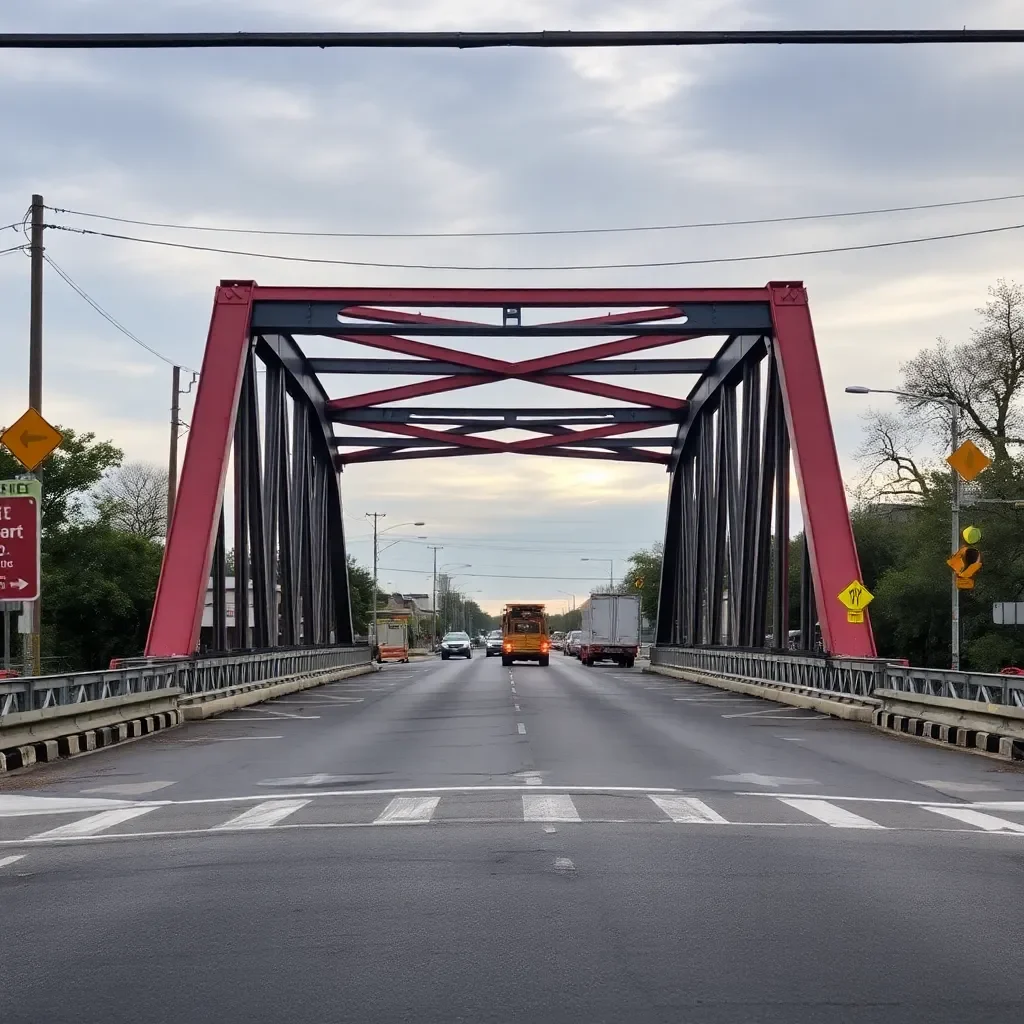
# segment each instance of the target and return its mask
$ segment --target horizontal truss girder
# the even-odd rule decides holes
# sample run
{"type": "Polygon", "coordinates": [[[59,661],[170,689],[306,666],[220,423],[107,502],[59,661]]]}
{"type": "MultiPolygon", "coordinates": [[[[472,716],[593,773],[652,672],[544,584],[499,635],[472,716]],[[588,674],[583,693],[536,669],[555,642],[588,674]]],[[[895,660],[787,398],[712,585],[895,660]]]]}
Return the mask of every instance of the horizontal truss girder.
{"type": "MultiPolygon", "coordinates": [[[[730,334],[771,330],[771,314],[767,303],[694,303],[685,305],[685,321],[673,323],[642,323],[630,325],[628,332],[621,323],[556,323],[535,325],[512,322],[501,324],[473,323],[412,323],[400,325],[401,333],[415,336],[467,338],[497,337],[501,338],[614,337],[628,333],[642,336],[663,337],[692,332],[730,334]]],[[[254,303],[252,326],[254,333],[331,334],[354,332],[367,336],[393,336],[397,325],[355,322],[338,318],[342,311],[336,303],[326,302],[258,302],[254,303]]]]}

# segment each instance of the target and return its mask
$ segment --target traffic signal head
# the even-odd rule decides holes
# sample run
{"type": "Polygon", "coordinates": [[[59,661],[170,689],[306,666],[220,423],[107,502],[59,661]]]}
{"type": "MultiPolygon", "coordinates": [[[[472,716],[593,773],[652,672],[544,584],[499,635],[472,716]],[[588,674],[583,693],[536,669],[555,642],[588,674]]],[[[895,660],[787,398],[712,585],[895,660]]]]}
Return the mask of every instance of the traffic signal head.
{"type": "Polygon", "coordinates": [[[979,562],[981,557],[980,552],[976,547],[968,546],[963,549],[963,559],[965,567],[969,568],[979,562]]]}
{"type": "Polygon", "coordinates": [[[963,540],[969,545],[976,545],[982,538],[982,532],[977,526],[967,526],[962,531],[963,540]]]}

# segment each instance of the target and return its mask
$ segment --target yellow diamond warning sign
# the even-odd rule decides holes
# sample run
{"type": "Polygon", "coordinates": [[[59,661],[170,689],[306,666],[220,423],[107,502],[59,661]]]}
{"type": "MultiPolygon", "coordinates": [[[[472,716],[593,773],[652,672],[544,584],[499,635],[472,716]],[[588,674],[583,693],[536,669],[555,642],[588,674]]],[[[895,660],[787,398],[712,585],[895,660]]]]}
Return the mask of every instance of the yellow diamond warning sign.
{"type": "Polygon", "coordinates": [[[849,612],[862,612],[874,598],[874,597],[860,581],[855,580],[837,596],[840,601],[849,612]]]}
{"type": "Polygon", "coordinates": [[[964,481],[972,481],[991,464],[992,460],[976,445],[971,440],[965,440],[946,460],[964,481]]]}
{"type": "Polygon", "coordinates": [[[63,436],[35,410],[31,408],[0,436],[0,441],[27,470],[34,471],[53,451],[63,441],[63,436]]]}

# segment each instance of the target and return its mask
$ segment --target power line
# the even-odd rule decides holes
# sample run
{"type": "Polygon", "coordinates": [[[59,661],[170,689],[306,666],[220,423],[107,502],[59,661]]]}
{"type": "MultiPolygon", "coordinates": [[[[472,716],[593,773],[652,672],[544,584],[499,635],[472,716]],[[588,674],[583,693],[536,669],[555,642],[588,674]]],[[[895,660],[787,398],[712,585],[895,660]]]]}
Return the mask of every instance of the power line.
{"type": "Polygon", "coordinates": [[[353,232],[286,230],[195,225],[136,219],[57,207],[47,207],[51,212],[144,227],[202,232],[284,237],[374,239],[504,238],[660,232],[739,226],[751,226],[816,221],[942,209],[1024,199],[1024,193],[935,203],[826,213],[716,221],[638,226],[492,231],[406,232],[353,232]]]}
{"type": "Polygon", "coordinates": [[[186,250],[297,263],[387,269],[432,270],[470,272],[537,272],[645,269],[718,264],[730,264],[881,249],[1001,233],[1024,229],[1024,223],[991,228],[863,244],[740,256],[667,261],[612,264],[527,266],[502,266],[415,264],[330,259],[228,249],[165,240],[151,239],[48,223],[45,227],[77,234],[186,250]]]}
{"type": "Polygon", "coordinates": [[[1024,42],[1024,29],[966,29],[958,30],[937,29],[923,30],[724,30],[572,31],[434,32],[154,32],[126,33],[0,33],[0,48],[13,49],[294,48],[415,48],[474,49],[500,47],[559,48],[754,45],[882,45],[992,43],[1024,42]]]}
{"type": "Polygon", "coordinates": [[[21,228],[24,222],[23,220],[20,220],[6,225],[0,226],[0,231],[11,229],[16,229],[21,228]]]}
{"type": "Polygon", "coordinates": [[[19,245],[0,250],[0,255],[4,255],[13,252],[25,250],[29,248],[29,243],[24,243],[19,245]]]}
{"type": "MultiPolygon", "coordinates": [[[[143,341],[109,313],[68,275],[48,254],[44,254],[44,258],[62,279],[85,301],[98,313],[120,332],[151,354],[171,366],[182,365],[164,355],[143,341]]],[[[181,367],[194,374],[198,372],[186,366],[181,367]]]]}

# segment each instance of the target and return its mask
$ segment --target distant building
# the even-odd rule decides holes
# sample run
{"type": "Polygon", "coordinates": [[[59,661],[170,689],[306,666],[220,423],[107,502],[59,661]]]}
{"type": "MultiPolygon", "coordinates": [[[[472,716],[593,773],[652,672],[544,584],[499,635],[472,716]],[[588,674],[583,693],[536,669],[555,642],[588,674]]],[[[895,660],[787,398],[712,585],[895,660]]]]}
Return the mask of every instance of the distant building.
{"type": "MultiPolygon", "coordinates": [[[[253,646],[253,619],[254,615],[253,586],[251,579],[248,585],[248,630],[243,642],[239,642],[236,632],[236,612],[235,579],[232,575],[225,578],[225,615],[227,631],[228,649],[241,649],[253,646]]],[[[213,635],[213,584],[211,578],[207,585],[200,635],[200,650],[214,650],[213,635]]],[[[277,607],[280,611],[280,585],[276,587],[277,593],[277,607]]]]}

